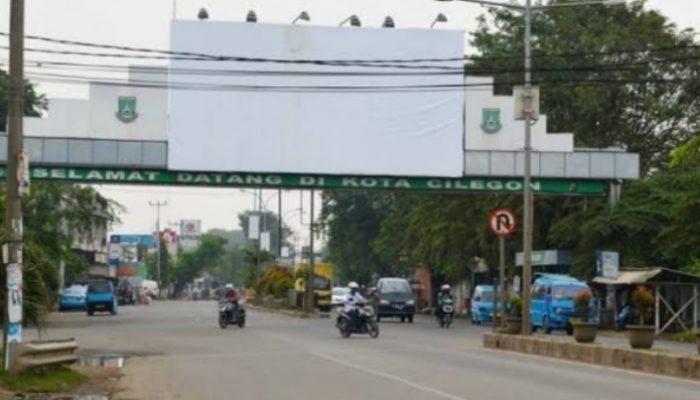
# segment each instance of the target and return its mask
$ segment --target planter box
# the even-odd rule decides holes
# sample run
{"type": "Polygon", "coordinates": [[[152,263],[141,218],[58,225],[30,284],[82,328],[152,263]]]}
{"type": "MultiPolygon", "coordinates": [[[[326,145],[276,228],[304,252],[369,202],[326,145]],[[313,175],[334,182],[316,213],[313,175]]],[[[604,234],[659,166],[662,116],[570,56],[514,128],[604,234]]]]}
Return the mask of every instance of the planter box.
{"type": "Polygon", "coordinates": [[[572,322],[573,330],[573,335],[577,343],[593,343],[597,337],[598,328],[597,324],[577,321],[578,322],[572,322]]]}
{"type": "Polygon", "coordinates": [[[653,345],[656,334],[654,326],[627,325],[629,342],[632,349],[650,349],[653,345]]]}
{"type": "Polygon", "coordinates": [[[511,334],[520,334],[522,331],[522,318],[507,317],[506,322],[507,320],[506,333],[511,334]]]}

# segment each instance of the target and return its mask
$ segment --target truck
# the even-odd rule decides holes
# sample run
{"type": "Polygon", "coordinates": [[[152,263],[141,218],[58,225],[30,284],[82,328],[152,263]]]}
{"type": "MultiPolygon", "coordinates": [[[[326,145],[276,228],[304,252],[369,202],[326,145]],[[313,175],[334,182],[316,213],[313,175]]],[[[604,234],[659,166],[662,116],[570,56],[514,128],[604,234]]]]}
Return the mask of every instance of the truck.
{"type": "MultiPolygon", "coordinates": [[[[329,263],[320,262],[314,264],[314,274],[313,285],[315,302],[315,306],[322,312],[326,312],[331,310],[331,298],[334,276],[334,266],[329,263]]],[[[297,294],[297,298],[300,299],[305,291],[305,278],[308,267],[308,263],[298,263],[294,265],[295,287],[297,294]]],[[[298,299],[297,305],[301,305],[298,299]]]]}

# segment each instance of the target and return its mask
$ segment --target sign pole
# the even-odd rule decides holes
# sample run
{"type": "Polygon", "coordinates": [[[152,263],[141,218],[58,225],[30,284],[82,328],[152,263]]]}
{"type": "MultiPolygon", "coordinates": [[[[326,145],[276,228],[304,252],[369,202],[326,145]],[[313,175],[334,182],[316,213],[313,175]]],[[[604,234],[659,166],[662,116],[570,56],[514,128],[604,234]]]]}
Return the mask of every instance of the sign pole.
{"type": "Polygon", "coordinates": [[[505,279],[505,238],[511,235],[515,232],[517,224],[515,215],[509,208],[501,207],[491,211],[488,220],[489,227],[494,235],[498,237],[499,257],[499,273],[498,278],[494,277],[493,321],[493,330],[496,332],[498,327],[505,327],[505,315],[507,296],[507,287],[505,279]],[[499,317],[499,308],[501,313],[499,317]]]}
{"type": "Polygon", "coordinates": [[[7,242],[3,249],[3,257],[6,262],[6,288],[5,293],[7,301],[3,317],[4,327],[3,343],[5,351],[4,369],[12,373],[16,373],[16,367],[14,359],[15,345],[21,341],[22,307],[22,266],[23,222],[20,180],[20,158],[23,154],[23,101],[24,87],[23,83],[24,47],[24,0],[11,0],[10,15],[9,87],[7,166],[6,188],[7,194],[5,216],[5,237],[7,242]]]}
{"type": "Polygon", "coordinates": [[[499,320],[501,328],[505,326],[505,314],[507,298],[507,292],[505,276],[505,237],[500,235],[498,239],[499,243],[499,283],[501,296],[500,303],[501,301],[500,313],[501,317],[499,320]]]}
{"type": "Polygon", "coordinates": [[[305,287],[306,291],[306,311],[310,316],[314,311],[314,291],[313,287],[314,275],[314,265],[315,263],[314,256],[314,197],[315,193],[313,189],[311,190],[310,209],[310,226],[309,261],[305,287]]]}

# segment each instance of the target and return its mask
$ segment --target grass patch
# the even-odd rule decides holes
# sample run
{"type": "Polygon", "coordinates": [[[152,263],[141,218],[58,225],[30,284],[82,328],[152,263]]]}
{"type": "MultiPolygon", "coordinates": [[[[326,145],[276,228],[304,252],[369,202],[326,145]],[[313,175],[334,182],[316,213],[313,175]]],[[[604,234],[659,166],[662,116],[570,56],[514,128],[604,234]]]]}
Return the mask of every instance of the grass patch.
{"type": "Polygon", "coordinates": [[[675,341],[687,343],[692,343],[696,341],[696,336],[695,332],[691,330],[687,330],[687,331],[678,332],[671,335],[671,339],[675,341]]]}
{"type": "Polygon", "coordinates": [[[28,392],[49,392],[53,393],[70,391],[83,384],[87,381],[87,377],[73,369],[61,366],[50,366],[50,367],[30,369],[15,377],[9,375],[5,372],[0,372],[0,386],[11,391],[28,392]]]}

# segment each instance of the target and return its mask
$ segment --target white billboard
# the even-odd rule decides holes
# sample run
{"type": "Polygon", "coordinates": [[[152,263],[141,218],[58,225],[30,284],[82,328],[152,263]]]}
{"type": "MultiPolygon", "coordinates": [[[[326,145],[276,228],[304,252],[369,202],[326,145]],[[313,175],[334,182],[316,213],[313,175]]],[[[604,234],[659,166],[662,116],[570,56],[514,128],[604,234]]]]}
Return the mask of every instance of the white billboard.
{"type": "Polygon", "coordinates": [[[223,171],[365,175],[458,177],[463,173],[463,133],[464,81],[461,73],[464,46],[462,31],[415,29],[348,28],[204,21],[173,21],[171,25],[171,51],[262,59],[293,60],[323,60],[323,64],[192,60],[175,59],[171,61],[169,101],[169,169],[191,171],[223,171]],[[380,64],[360,65],[349,60],[390,60],[380,64]],[[435,62],[405,62],[413,59],[439,59],[435,62]],[[346,65],[328,65],[328,61],[344,61],[346,65]],[[430,71],[416,66],[433,66],[430,71]]]}

